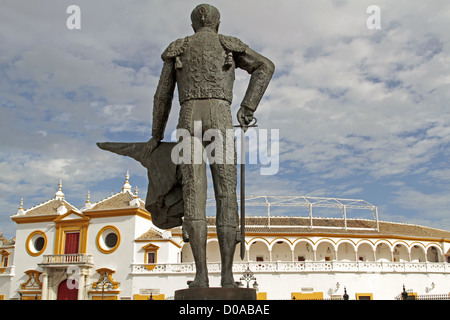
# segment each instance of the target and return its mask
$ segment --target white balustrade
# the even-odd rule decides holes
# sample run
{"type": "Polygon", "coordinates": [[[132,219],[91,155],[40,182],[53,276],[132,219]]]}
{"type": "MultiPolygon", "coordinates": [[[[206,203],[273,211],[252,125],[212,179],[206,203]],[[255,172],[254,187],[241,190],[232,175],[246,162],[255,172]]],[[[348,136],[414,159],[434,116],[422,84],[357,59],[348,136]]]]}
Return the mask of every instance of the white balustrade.
{"type": "Polygon", "coordinates": [[[14,272],[14,266],[7,266],[9,267],[4,267],[0,268],[0,277],[4,276],[8,276],[11,277],[15,275],[14,272]]]}
{"type": "MultiPolygon", "coordinates": [[[[265,262],[234,262],[233,267],[233,273],[242,273],[248,268],[255,273],[300,273],[325,272],[373,273],[376,272],[389,273],[450,273],[450,264],[446,263],[414,262],[392,262],[370,261],[317,261],[287,262],[283,261],[273,262],[263,261],[265,262]]],[[[191,263],[167,264],[132,264],[132,274],[157,273],[195,273],[195,263],[191,263]],[[153,266],[153,268],[146,268],[149,266],[153,266]]],[[[220,273],[220,263],[208,263],[208,273],[220,273]]]]}
{"type": "Polygon", "coordinates": [[[93,264],[93,260],[91,255],[83,254],[64,254],[60,255],[44,255],[43,258],[43,262],[40,264],[46,265],[50,265],[54,264],[56,265],[65,264],[69,265],[70,264],[93,264]]]}

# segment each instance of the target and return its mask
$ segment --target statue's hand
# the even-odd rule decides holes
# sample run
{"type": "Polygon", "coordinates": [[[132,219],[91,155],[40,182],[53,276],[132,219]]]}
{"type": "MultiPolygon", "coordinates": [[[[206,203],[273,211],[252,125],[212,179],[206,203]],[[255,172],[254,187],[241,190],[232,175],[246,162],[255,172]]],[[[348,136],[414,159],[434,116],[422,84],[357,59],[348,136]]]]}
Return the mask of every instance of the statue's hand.
{"type": "Polygon", "coordinates": [[[144,156],[145,158],[149,157],[154,150],[159,146],[160,142],[160,141],[152,137],[145,145],[144,148],[144,156]]]}
{"type": "Polygon", "coordinates": [[[254,119],[253,114],[254,112],[250,109],[246,107],[243,106],[242,105],[237,114],[237,118],[239,123],[244,129],[246,132],[246,128],[245,127],[249,125],[253,120],[254,119]]]}

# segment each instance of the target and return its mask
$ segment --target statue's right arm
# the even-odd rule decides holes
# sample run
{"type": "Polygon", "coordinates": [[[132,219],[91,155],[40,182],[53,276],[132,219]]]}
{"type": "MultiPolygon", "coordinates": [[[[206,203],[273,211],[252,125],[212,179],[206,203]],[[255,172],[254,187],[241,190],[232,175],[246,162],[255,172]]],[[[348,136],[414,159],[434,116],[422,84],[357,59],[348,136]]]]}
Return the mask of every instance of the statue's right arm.
{"type": "Polygon", "coordinates": [[[160,141],[164,138],[164,132],[168,119],[172,104],[176,80],[174,64],[174,60],[171,59],[164,61],[164,62],[160,78],[156,92],[154,96],[153,105],[153,113],[152,136],[153,139],[160,141]]]}
{"type": "Polygon", "coordinates": [[[155,150],[164,136],[164,132],[168,119],[172,104],[172,103],[176,80],[174,64],[174,59],[169,59],[164,61],[164,62],[160,78],[156,92],[154,96],[153,109],[152,138],[147,143],[144,148],[144,156],[147,157],[155,150]]]}

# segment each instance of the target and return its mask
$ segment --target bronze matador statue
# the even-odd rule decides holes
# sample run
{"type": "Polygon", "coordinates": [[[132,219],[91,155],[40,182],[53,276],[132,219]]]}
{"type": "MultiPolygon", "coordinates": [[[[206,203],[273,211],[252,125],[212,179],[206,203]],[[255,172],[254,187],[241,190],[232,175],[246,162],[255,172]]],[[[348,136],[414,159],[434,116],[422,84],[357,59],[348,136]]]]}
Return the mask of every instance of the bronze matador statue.
{"type": "MultiPolygon", "coordinates": [[[[147,157],[157,148],[163,138],[165,128],[171,108],[176,83],[181,107],[178,124],[178,128],[188,130],[193,139],[191,143],[194,144],[194,122],[201,121],[202,132],[211,129],[219,130],[225,137],[225,130],[233,128],[230,107],[233,95],[232,90],[235,77],[235,68],[245,69],[251,76],[249,85],[237,115],[240,126],[247,126],[253,119],[253,115],[269,83],[274,71],[273,63],[250,48],[237,38],[218,34],[220,14],[216,8],[207,4],[201,4],[192,11],[191,17],[194,34],[177,40],[171,43],[162,55],[163,66],[158,86],[154,97],[152,137],[144,147],[147,157]]],[[[200,163],[180,163],[184,209],[183,232],[184,240],[190,242],[196,266],[195,280],[189,283],[189,287],[209,287],[206,259],[206,245],[207,235],[206,212],[207,182],[205,162],[200,163]]],[[[236,164],[218,163],[210,163],[216,202],[216,224],[222,263],[221,280],[221,287],[235,287],[232,271],[233,258],[236,244],[245,239],[239,239],[238,210],[236,194],[237,180],[236,164]]],[[[208,142],[201,141],[202,145],[206,146],[208,142]]]]}

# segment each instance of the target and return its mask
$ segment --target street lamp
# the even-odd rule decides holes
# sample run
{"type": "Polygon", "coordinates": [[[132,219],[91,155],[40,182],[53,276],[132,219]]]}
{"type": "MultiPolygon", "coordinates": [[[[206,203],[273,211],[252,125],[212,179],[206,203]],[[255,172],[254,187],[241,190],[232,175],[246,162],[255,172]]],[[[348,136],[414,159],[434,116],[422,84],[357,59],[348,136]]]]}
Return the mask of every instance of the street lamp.
{"type": "Polygon", "coordinates": [[[405,288],[405,286],[403,283],[403,290],[401,294],[402,300],[414,300],[417,298],[412,294],[408,294],[408,293],[405,288]]]}
{"type": "Polygon", "coordinates": [[[96,284],[97,287],[101,286],[102,292],[102,300],[104,300],[104,291],[105,287],[109,290],[113,289],[113,285],[110,281],[106,272],[104,272],[96,284]]]}
{"type": "Polygon", "coordinates": [[[255,276],[254,278],[254,273],[249,269],[249,265],[243,274],[243,277],[240,278],[241,282],[243,280],[247,282],[247,288],[249,288],[249,283],[252,281],[254,281],[253,286],[254,289],[256,289],[258,288],[258,284],[256,280],[257,280],[255,276]]]}
{"type": "Polygon", "coordinates": [[[349,295],[347,294],[346,287],[344,287],[344,291],[343,300],[349,300],[349,295]]]}

